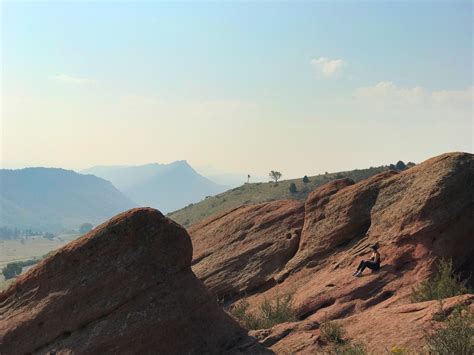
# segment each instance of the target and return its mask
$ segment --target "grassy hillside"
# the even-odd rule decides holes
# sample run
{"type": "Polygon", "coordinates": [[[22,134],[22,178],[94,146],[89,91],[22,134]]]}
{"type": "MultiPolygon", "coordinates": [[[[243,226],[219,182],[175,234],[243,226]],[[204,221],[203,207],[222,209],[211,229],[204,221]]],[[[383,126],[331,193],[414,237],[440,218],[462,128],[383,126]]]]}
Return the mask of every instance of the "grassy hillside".
{"type": "Polygon", "coordinates": [[[199,203],[191,204],[184,208],[168,214],[168,216],[181,225],[188,227],[212,215],[246,204],[252,204],[283,199],[297,199],[302,200],[306,199],[307,195],[317,187],[332,180],[345,177],[358,181],[383,171],[388,170],[388,166],[382,166],[365,169],[311,176],[308,183],[304,183],[302,178],[298,179],[280,181],[277,183],[270,182],[266,183],[255,183],[245,184],[212,197],[209,197],[199,203]],[[291,183],[295,183],[297,190],[296,194],[289,191],[291,183]]]}

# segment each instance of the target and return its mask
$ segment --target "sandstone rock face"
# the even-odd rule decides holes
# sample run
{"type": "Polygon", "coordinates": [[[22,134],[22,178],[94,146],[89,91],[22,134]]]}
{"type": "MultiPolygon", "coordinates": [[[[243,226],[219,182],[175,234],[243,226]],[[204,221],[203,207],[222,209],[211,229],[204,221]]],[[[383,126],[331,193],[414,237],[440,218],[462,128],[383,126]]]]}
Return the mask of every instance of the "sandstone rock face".
{"type": "Polygon", "coordinates": [[[308,197],[305,207],[305,219],[301,244],[297,254],[287,265],[287,269],[291,270],[296,269],[310,262],[317,263],[326,255],[334,252],[335,248],[342,247],[349,242],[364,237],[370,226],[370,212],[378,194],[377,185],[384,178],[392,175],[392,171],[379,174],[362,182],[351,188],[344,189],[354,184],[350,179],[337,180],[322,186],[311,193],[308,197]]]}
{"type": "MultiPolygon", "coordinates": [[[[272,256],[273,251],[283,256],[282,248],[268,249],[263,258],[272,261],[272,269],[263,268],[254,262],[235,265],[235,260],[253,260],[247,252],[247,239],[239,240],[239,232],[259,224],[258,206],[247,206],[208,220],[192,228],[190,232],[195,250],[205,250],[209,245],[205,259],[200,259],[200,254],[194,255],[194,271],[213,292],[220,296],[232,294],[232,299],[245,298],[254,309],[264,300],[292,293],[298,322],[279,326],[258,335],[265,345],[279,353],[314,353],[321,344],[318,340],[319,323],[329,320],[340,320],[348,328],[349,334],[361,337],[371,352],[379,353],[394,345],[417,347],[421,345],[423,336],[417,316],[426,321],[422,326],[427,326],[430,312],[413,315],[398,310],[410,307],[408,297],[413,287],[433,273],[436,259],[442,257],[452,258],[459,269],[467,273],[474,273],[474,168],[474,155],[466,153],[450,153],[433,158],[402,172],[385,172],[355,184],[348,179],[336,180],[315,190],[308,198],[304,207],[295,209],[298,219],[297,230],[301,229],[298,246],[283,257],[272,256]],[[361,259],[369,257],[369,246],[379,243],[383,269],[376,273],[366,271],[363,277],[355,279],[352,275],[361,259]],[[412,336],[391,335],[384,328],[396,333],[396,326],[405,328],[401,334],[412,336]],[[249,287],[247,278],[249,274],[258,275],[249,287]],[[232,240],[232,248],[227,247],[227,240],[232,240]]],[[[272,245],[293,229],[293,224],[280,222],[253,230],[251,240],[259,245],[272,245]]],[[[279,221],[278,212],[269,209],[265,215],[268,220],[279,221]]],[[[286,213],[284,222],[292,217],[286,213]]]]}
{"type": "Polygon", "coordinates": [[[298,201],[277,201],[255,205],[239,207],[224,214],[214,217],[194,226],[190,230],[194,244],[193,270],[209,289],[219,297],[231,296],[235,294],[252,292],[261,287],[274,282],[274,277],[294,255],[298,249],[304,217],[304,211],[303,204],[298,201]]]}
{"type": "Polygon", "coordinates": [[[426,244],[428,250],[442,256],[455,256],[459,262],[467,262],[472,252],[472,237],[474,233],[474,225],[469,222],[473,209],[474,194],[473,189],[474,182],[473,159],[469,154],[454,154],[436,157],[401,173],[389,172],[382,173],[326,196],[320,192],[328,189],[324,185],[310,195],[306,204],[306,216],[299,251],[286,267],[291,271],[311,260],[318,262],[324,261],[324,256],[345,245],[377,243],[383,245],[408,243],[413,245],[417,242],[426,244]]]}
{"type": "MultiPolygon", "coordinates": [[[[338,319],[337,323],[342,325],[347,332],[347,337],[353,339],[356,343],[369,345],[368,354],[387,354],[395,346],[406,349],[417,350],[413,347],[424,343],[424,337],[440,325],[436,317],[440,310],[438,301],[429,301],[421,303],[381,305],[345,318],[338,319]]],[[[257,338],[262,344],[270,348],[277,354],[319,354],[327,345],[321,337],[319,329],[324,320],[307,319],[302,321],[280,324],[270,329],[251,331],[250,334],[257,338]]],[[[473,308],[474,304],[474,295],[462,295],[443,300],[443,312],[446,317],[453,311],[455,307],[466,306],[473,308]]]]}
{"type": "Polygon", "coordinates": [[[147,354],[182,354],[260,352],[264,351],[242,328],[219,308],[215,300],[191,271],[192,246],[186,231],[154,209],[144,208],[131,210],[115,217],[84,236],[62,248],[25,274],[0,295],[0,353],[5,355],[30,353],[147,354]]]}

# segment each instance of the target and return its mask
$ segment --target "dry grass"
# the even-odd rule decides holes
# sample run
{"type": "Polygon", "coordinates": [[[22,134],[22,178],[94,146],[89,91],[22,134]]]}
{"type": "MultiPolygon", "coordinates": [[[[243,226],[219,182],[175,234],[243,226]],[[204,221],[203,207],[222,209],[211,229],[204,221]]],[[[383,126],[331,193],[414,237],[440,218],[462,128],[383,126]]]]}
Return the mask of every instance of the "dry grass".
{"type": "Polygon", "coordinates": [[[347,334],[343,326],[336,322],[332,321],[329,321],[322,324],[320,328],[320,334],[323,341],[331,346],[329,354],[340,355],[366,355],[367,353],[365,346],[363,344],[356,342],[352,342],[347,336],[347,334]]]}
{"type": "Polygon", "coordinates": [[[233,305],[229,310],[230,314],[239,321],[242,325],[248,329],[267,329],[272,327],[277,324],[294,321],[296,320],[292,305],[292,295],[289,294],[281,297],[279,295],[275,300],[271,301],[265,299],[259,307],[257,312],[255,314],[248,312],[249,304],[246,300],[242,300],[233,305]]]}
{"type": "Polygon", "coordinates": [[[309,177],[309,182],[304,183],[303,178],[288,180],[283,180],[276,183],[272,182],[264,183],[255,183],[245,184],[212,197],[207,198],[199,203],[191,204],[179,210],[170,213],[166,215],[186,228],[208,217],[245,204],[255,204],[277,200],[288,199],[304,200],[312,190],[330,181],[344,177],[350,178],[357,182],[364,179],[381,172],[387,170],[387,167],[375,167],[373,168],[326,174],[309,177]],[[292,183],[296,185],[297,192],[291,193],[289,189],[292,183]]]}
{"type": "Polygon", "coordinates": [[[336,322],[330,321],[331,322],[326,322],[321,325],[320,329],[321,339],[327,343],[338,344],[343,344],[347,341],[345,340],[346,332],[342,326],[336,322]]]}

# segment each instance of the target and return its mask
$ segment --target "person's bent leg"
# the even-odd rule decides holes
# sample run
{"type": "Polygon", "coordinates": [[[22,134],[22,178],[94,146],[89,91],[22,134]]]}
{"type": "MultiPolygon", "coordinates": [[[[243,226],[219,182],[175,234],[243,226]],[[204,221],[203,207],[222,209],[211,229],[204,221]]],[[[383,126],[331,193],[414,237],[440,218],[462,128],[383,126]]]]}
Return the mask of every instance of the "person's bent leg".
{"type": "Polygon", "coordinates": [[[368,262],[369,261],[362,261],[361,264],[361,268],[360,266],[359,272],[362,273],[366,267],[368,262]]]}
{"type": "Polygon", "coordinates": [[[363,260],[362,260],[357,268],[357,269],[353,274],[353,276],[358,276],[360,275],[360,271],[364,266],[365,261],[363,260]]]}
{"type": "Polygon", "coordinates": [[[367,261],[369,262],[366,262],[365,266],[374,271],[379,270],[379,264],[371,261],[367,261]]]}

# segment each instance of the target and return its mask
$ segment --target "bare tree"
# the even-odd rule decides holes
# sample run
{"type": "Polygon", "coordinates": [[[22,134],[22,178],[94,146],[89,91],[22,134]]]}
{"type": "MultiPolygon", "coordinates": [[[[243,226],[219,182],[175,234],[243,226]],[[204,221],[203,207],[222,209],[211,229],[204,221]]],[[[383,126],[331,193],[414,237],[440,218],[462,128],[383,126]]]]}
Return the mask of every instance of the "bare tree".
{"type": "Polygon", "coordinates": [[[269,173],[269,177],[276,182],[281,178],[282,174],[280,172],[276,171],[273,171],[273,170],[269,173]]]}

